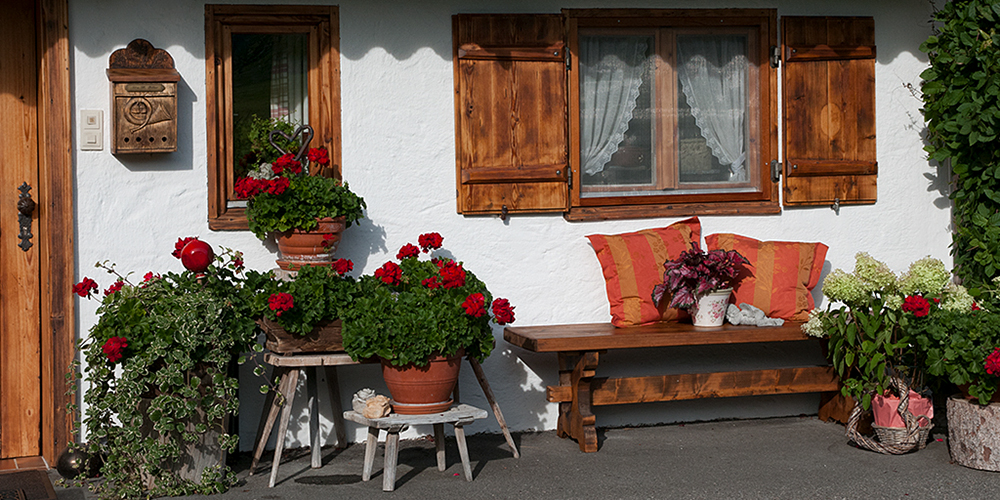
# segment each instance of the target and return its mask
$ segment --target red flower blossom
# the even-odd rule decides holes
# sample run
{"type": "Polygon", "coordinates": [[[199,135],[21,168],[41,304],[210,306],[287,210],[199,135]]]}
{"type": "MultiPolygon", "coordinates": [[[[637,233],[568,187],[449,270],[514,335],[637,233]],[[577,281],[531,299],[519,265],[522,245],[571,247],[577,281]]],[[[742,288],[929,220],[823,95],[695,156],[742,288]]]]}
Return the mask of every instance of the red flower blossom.
{"type": "Polygon", "coordinates": [[[422,280],[421,284],[429,289],[433,289],[440,288],[441,284],[438,280],[438,276],[435,275],[429,278],[422,280]]]}
{"type": "Polygon", "coordinates": [[[456,288],[464,286],[466,277],[466,273],[461,265],[449,260],[441,265],[439,273],[442,279],[442,286],[445,288],[456,288]]]}
{"type": "Polygon", "coordinates": [[[260,180],[248,177],[244,177],[237,180],[234,186],[234,191],[238,197],[245,199],[251,199],[261,192],[263,184],[260,180]]]}
{"type": "Polygon", "coordinates": [[[396,264],[392,262],[386,262],[383,266],[374,272],[374,276],[381,279],[385,283],[391,285],[397,285],[400,283],[402,272],[401,268],[396,264]]]}
{"type": "Polygon", "coordinates": [[[321,243],[322,247],[327,248],[335,244],[336,237],[333,233],[328,233],[323,235],[323,239],[321,243]]]}
{"type": "Polygon", "coordinates": [[[127,339],[123,337],[110,337],[102,347],[103,351],[111,363],[116,363],[122,358],[124,349],[127,347],[127,339]]]}
{"type": "Polygon", "coordinates": [[[485,296],[481,293],[476,293],[469,295],[461,305],[465,310],[468,315],[478,318],[486,314],[485,303],[485,296]]]}
{"type": "Polygon", "coordinates": [[[143,282],[147,282],[153,280],[155,277],[154,273],[151,270],[144,275],[143,282]]]}
{"type": "Polygon", "coordinates": [[[342,275],[353,270],[353,262],[350,260],[341,258],[333,263],[333,268],[338,274],[342,275]]]}
{"type": "Polygon", "coordinates": [[[418,241],[419,245],[425,254],[431,250],[441,248],[443,240],[442,236],[438,233],[427,233],[419,236],[418,241]]]}
{"type": "Polygon", "coordinates": [[[281,292],[283,293],[271,294],[268,299],[269,308],[276,313],[277,318],[281,316],[283,312],[290,310],[294,305],[293,296],[290,294],[281,292]]]}
{"type": "Polygon", "coordinates": [[[107,289],[104,292],[105,296],[108,296],[118,291],[123,287],[124,283],[122,280],[118,280],[107,289]]]}
{"type": "Polygon", "coordinates": [[[311,162],[326,166],[330,163],[328,152],[325,148],[311,148],[307,155],[308,160],[311,162]]]}
{"type": "Polygon", "coordinates": [[[419,255],[420,251],[417,247],[407,242],[399,251],[396,256],[397,259],[402,260],[406,258],[415,257],[419,255]]]}
{"type": "Polygon", "coordinates": [[[500,325],[505,325],[514,321],[514,315],[513,311],[514,307],[510,305],[508,299],[498,298],[492,302],[492,310],[497,323],[500,325]]]}
{"type": "Polygon", "coordinates": [[[915,317],[926,317],[929,313],[930,307],[930,303],[920,295],[910,295],[905,298],[901,309],[906,312],[912,312],[915,317]]]}
{"type": "Polygon", "coordinates": [[[974,302],[971,307],[972,312],[973,311],[977,311],[981,310],[980,305],[979,307],[978,303],[974,302]]]}
{"type": "Polygon", "coordinates": [[[988,355],[985,361],[985,366],[987,373],[991,375],[1000,376],[1000,348],[996,348],[990,355],[988,355]]]}
{"type": "Polygon", "coordinates": [[[199,239],[196,237],[187,237],[185,238],[179,238],[175,244],[175,250],[170,254],[176,258],[180,259],[181,255],[181,252],[185,245],[191,241],[199,239]]]}
{"type": "Polygon", "coordinates": [[[98,286],[96,282],[90,278],[84,277],[81,281],[73,286],[73,292],[81,297],[85,298],[89,298],[92,293],[98,290],[98,286]]]}
{"type": "Polygon", "coordinates": [[[290,183],[288,178],[281,177],[266,182],[265,190],[270,194],[275,195],[281,195],[289,187],[290,183]]]}
{"type": "Polygon", "coordinates": [[[275,174],[280,174],[287,170],[293,174],[297,174],[301,172],[301,163],[294,159],[293,155],[289,153],[281,156],[272,164],[272,169],[275,174]]]}

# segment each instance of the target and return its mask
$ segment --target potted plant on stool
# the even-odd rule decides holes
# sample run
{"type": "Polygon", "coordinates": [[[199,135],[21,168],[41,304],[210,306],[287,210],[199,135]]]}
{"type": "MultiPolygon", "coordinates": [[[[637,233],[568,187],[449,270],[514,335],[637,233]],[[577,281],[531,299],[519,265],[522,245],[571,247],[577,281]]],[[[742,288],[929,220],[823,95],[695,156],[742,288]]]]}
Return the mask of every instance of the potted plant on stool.
{"type": "Polygon", "coordinates": [[[695,241],[693,249],[681,253],[677,258],[664,263],[663,283],[656,285],[653,290],[653,301],[658,304],[664,295],[670,294],[670,307],[687,309],[692,318],[694,326],[718,327],[723,324],[730,295],[734,286],[738,284],[749,272],[745,267],[748,261],[735,250],[721,250],[703,251],[695,241]]]}
{"type": "Polygon", "coordinates": [[[495,344],[490,323],[506,324],[514,321],[513,308],[506,299],[493,299],[485,284],[459,262],[440,256],[421,261],[418,255],[442,248],[442,237],[435,232],[419,236],[419,247],[409,243],[402,247],[396,256],[400,263],[387,262],[375,272],[360,279],[360,292],[344,322],[343,331],[344,350],[355,360],[377,358],[381,360],[385,380],[393,399],[394,412],[406,414],[434,413],[448,409],[452,402],[450,397],[457,379],[462,355],[482,362],[490,353],[495,344]]]}
{"type": "MultiPolygon", "coordinates": [[[[273,148],[258,147],[261,152],[253,154],[253,158],[262,162],[245,176],[237,180],[234,187],[236,195],[248,201],[247,214],[249,229],[262,241],[274,233],[280,255],[278,263],[283,270],[319,263],[328,265],[332,260],[343,231],[362,217],[366,206],[363,199],[351,191],[345,182],[323,175],[332,171],[319,172],[331,164],[326,148],[306,148],[312,136],[312,129],[307,125],[298,128],[293,136],[302,143],[295,155],[273,148]],[[280,156],[268,158],[268,151],[279,150],[280,156]]],[[[280,128],[271,133],[271,137],[288,136],[280,128]]],[[[300,142],[288,141],[292,146],[300,142]]]]}
{"type": "MultiPolygon", "coordinates": [[[[76,480],[76,485],[93,488],[102,498],[133,498],[220,492],[235,484],[235,476],[225,465],[225,452],[234,450],[239,436],[228,434],[226,418],[238,412],[238,379],[230,372],[231,365],[254,347],[259,330],[252,317],[251,303],[263,278],[258,272],[244,272],[241,254],[228,250],[217,257],[208,245],[194,238],[179,239],[174,255],[181,258],[188,270],[182,273],[146,274],[141,282],[134,284],[107,262],[97,264],[115,277],[113,283],[103,292],[97,322],[77,345],[86,360],[83,375],[72,373],[76,384],[83,385],[86,408],[83,422],[87,431],[87,444],[77,446],[92,457],[98,457],[102,481],[76,480]]],[[[82,297],[91,298],[100,289],[95,280],[86,277],[72,289],[82,297]]]]}

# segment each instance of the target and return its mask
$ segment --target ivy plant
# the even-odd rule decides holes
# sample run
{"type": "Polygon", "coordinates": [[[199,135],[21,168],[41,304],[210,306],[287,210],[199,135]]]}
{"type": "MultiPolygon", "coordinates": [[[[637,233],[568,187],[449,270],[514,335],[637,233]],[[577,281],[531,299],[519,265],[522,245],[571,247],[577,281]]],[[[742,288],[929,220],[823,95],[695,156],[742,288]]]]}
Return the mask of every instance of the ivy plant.
{"type": "MultiPolygon", "coordinates": [[[[227,250],[203,273],[147,273],[141,283],[134,284],[107,262],[97,264],[114,276],[113,284],[103,291],[97,322],[77,346],[87,363],[82,374],[77,366],[70,375],[84,388],[85,414],[82,419],[88,442],[73,445],[99,460],[101,481],[76,480],[76,486],[89,486],[103,499],[126,499],[222,492],[235,483],[235,476],[224,464],[204,470],[199,484],[181,477],[176,467],[186,447],[210,431],[218,432],[221,449],[233,452],[239,436],[228,434],[225,419],[239,412],[238,379],[229,372],[234,362],[242,363],[246,352],[260,349],[251,305],[268,276],[244,270],[240,253],[227,250]]],[[[82,297],[92,297],[100,290],[95,280],[86,277],[73,288],[82,297]]]]}
{"type": "Polygon", "coordinates": [[[951,195],[954,205],[955,230],[952,246],[956,274],[977,298],[985,295],[981,291],[1000,270],[1000,149],[995,146],[1000,129],[1000,2],[993,0],[955,0],[947,3],[935,13],[936,31],[920,47],[929,57],[930,67],[921,74],[923,110],[928,132],[926,149],[932,160],[950,164],[955,179],[951,195]]]}

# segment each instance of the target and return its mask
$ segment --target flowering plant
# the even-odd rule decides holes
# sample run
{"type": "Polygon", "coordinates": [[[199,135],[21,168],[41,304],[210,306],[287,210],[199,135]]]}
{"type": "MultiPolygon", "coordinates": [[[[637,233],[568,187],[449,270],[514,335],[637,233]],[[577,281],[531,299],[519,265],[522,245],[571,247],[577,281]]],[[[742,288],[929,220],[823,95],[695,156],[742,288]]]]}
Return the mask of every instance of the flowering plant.
{"type": "Polygon", "coordinates": [[[466,354],[480,361],[484,360],[492,351],[494,340],[490,323],[506,324],[514,321],[513,307],[506,298],[493,299],[485,284],[459,262],[443,256],[435,256],[428,260],[420,260],[419,256],[441,248],[442,238],[438,233],[427,233],[418,238],[419,247],[408,243],[395,255],[399,262],[388,261],[373,273],[360,278],[360,293],[343,324],[344,350],[356,360],[378,356],[396,366],[412,364],[423,367],[433,355],[449,356],[464,348],[466,354]]]}
{"type": "Polygon", "coordinates": [[[971,310],[974,302],[966,290],[952,282],[950,274],[940,260],[929,257],[913,262],[905,274],[898,276],[885,264],[860,251],[856,256],[855,270],[851,273],[837,268],[826,277],[822,290],[827,299],[840,304],[836,308],[831,302],[825,310],[814,309],[802,330],[812,336],[829,338],[828,354],[843,385],[842,392],[860,402],[867,410],[874,394],[884,394],[890,386],[889,375],[896,375],[909,385],[922,385],[925,350],[918,348],[914,340],[914,326],[923,319],[936,317],[943,311],[971,310]]]}
{"type": "MultiPolygon", "coordinates": [[[[235,183],[234,190],[237,196],[248,201],[246,213],[250,230],[260,239],[265,239],[268,233],[289,231],[295,229],[306,231],[314,229],[318,226],[317,219],[344,217],[348,227],[362,217],[366,205],[363,199],[351,191],[346,183],[321,175],[309,175],[311,166],[317,171],[330,165],[329,153],[325,148],[310,148],[305,159],[289,154],[283,154],[270,161],[264,161],[235,183]]],[[[252,157],[261,160],[266,149],[252,157]]]]}
{"type": "MultiPolygon", "coordinates": [[[[86,384],[83,399],[87,405],[83,420],[90,442],[78,446],[91,456],[104,458],[100,468],[104,481],[93,483],[81,480],[79,486],[91,486],[102,498],[125,498],[219,492],[234,484],[235,475],[223,465],[204,470],[198,484],[180,478],[175,466],[185,447],[210,430],[220,432],[219,445],[234,452],[239,436],[228,434],[223,417],[238,413],[238,379],[229,374],[232,361],[244,362],[243,353],[255,348],[258,331],[252,317],[251,304],[265,276],[244,269],[240,252],[226,250],[201,272],[147,274],[136,284],[129,274],[120,274],[111,263],[96,264],[113,276],[112,284],[102,291],[96,280],[86,277],[72,287],[74,293],[84,298],[99,298],[98,321],[77,344],[87,363],[82,374],[73,373],[76,384],[86,384]],[[184,422],[198,422],[189,427],[184,422]]],[[[178,248],[192,242],[193,238],[178,240],[178,248]]]]}
{"type": "Polygon", "coordinates": [[[346,274],[353,269],[353,263],[346,259],[339,259],[330,266],[304,266],[288,279],[275,279],[272,274],[268,274],[269,279],[264,282],[254,300],[255,315],[277,323],[286,331],[293,334],[308,335],[318,323],[342,318],[352,304],[357,293],[357,285],[355,279],[346,274]]]}
{"type": "Polygon", "coordinates": [[[669,306],[675,308],[686,308],[695,304],[701,296],[716,291],[732,287],[739,283],[749,272],[745,267],[749,262],[735,250],[714,250],[706,252],[695,242],[692,249],[681,253],[677,258],[664,263],[663,283],[656,285],[653,290],[653,301],[658,304],[667,291],[672,297],[669,306]]]}
{"type": "MultiPolygon", "coordinates": [[[[911,322],[906,328],[923,354],[924,370],[940,384],[953,383],[982,404],[988,404],[1000,385],[1000,313],[980,306],[976,302],[962,304],[958,307],[947,308],[947,304],[932,301],[927,304],[929,313],[911,322]]],[[[996,295],[997,289],[984,289],[985,294],[996,295]]],[[[994,279],[994,286],[1000,283],[1000,277],[994,279]]]]}

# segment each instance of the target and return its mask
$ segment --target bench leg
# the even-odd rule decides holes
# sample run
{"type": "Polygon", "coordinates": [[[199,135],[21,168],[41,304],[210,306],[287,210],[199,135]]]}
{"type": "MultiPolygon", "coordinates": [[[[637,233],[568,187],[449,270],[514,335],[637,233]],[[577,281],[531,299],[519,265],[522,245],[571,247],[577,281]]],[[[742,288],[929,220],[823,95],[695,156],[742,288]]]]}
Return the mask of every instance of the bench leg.
{"type": "Polygon", "coordinates": [[[384,457],[383,484],[383,491],[393,491],[395,486],[397,459],[399,438],[399,429],[388,429],[384,457]]]}
{"type": "Polygon", "coordinates": [[[310,416],[309,426],[310,436],[311,468],[319,468],[322,466],[321,457],[322,435],[321,437],[320,420],[318,399],[318,374],[319,370],[315,367],[309,367],[307,370],[307,391],[308,405],[310,416]]]}
{"type": "Polygon", "coordinates": [[[295,392],[297,387],[300,369],[296,368],[291,368],[282,378],[282,383],[279,388],[283,397],[283,407],[281,412],[278,432],[269,482],[269,487],[273,487],[276,481],[278,469],[286,435],[288,423],[291,415],[292,404],[294,400],[295,392]]]}
{"type": "Polygon", "coordinates": [[[437,466],[439,471],[446,471],[445,439],[443,423],[433,424],[436,452],[437,466]]]}
{"type": "MultiPolygon", "coordinates": [[[[505,437],[507,443],[513,453],[513,458],[519,458],[519,454],[499,406],[496,400],[483,370],[479,362],[471,357],[467,358],[488,401],[505,437]]],[[[456,397],[456,403],[458,402],[456,397]]]]}
{"type": "Polygon", "coordinates": [[[596,452],[598,448],[597,444],[596,421],[591,409],[592,395],[591,381],[595,374],[599,356],[597,351],[588,351],[583,353],[559,352],[560,384],[571,386],[572,396],[572,401],[568,403],[561,403],[557,432],[560,437],[572,437],[577,441],[582,452],[596,452]]]}
{"type": "MultiPolygon", "coordinates": [[[[268,390],[263,407],[265,411],[262,413],[257,432],[257,441],[250,469],[249,475],[253,475],[263,452],[273,427],[274,422],[277,418],[280,411],[280,405],[275,403],[277,403],[274,390],[268,390]]],[[[272,377],[272,387],[276,384],[280,384],[283,376],[288,371],[288,367],[274,367],[272,377]]]]}
{"type": "Polygon", "coordinates": [[[456,424],[454,428],[457,443],[466,481],[473,481],[472,474],[464,431],[464,426],[456,424]]]}
{"type": "Polygon", "coordinates": [[[378,442],[379,430],[377,427],[368,427],[368,433],[365,454],[362,479],[364,481],[370,481],[376,450],[378,442]]]}

